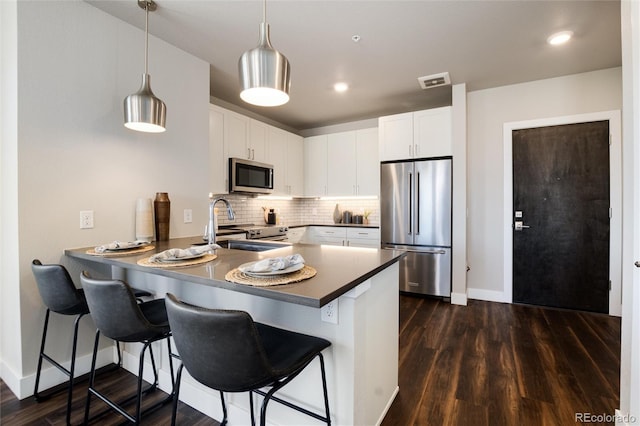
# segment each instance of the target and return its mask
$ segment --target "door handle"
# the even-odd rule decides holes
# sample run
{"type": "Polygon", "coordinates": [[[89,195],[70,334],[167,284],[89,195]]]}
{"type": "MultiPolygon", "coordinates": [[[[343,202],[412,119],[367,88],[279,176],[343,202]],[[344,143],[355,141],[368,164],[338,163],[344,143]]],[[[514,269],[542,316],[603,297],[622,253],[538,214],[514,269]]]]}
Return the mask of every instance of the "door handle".
{"type": "Polygon", "coordinates": [[[420,235],[420,174],[418,171],[416,174],[416,216],[416,226],[415,224],[416,230],[416,235],[420,235]]]}
{"type": "Polygon", "coordinates": [[[524,225],[522,221],[515,221],[514,224],[514,229],[517,231],[522,231],[523,229],[527,229],[531,227],[527,225],[524,225]]]}
{"type": "Polygon", "coordinates": [[[413,189],[412,174],[410,171],[408,175],[409,185],[408,196],[409,200],[408,211],[408,216],[409,226],[408,235],[412,235],[412,231],[413,211],[413,206],[412,202],[413,198],[413,189]]]}

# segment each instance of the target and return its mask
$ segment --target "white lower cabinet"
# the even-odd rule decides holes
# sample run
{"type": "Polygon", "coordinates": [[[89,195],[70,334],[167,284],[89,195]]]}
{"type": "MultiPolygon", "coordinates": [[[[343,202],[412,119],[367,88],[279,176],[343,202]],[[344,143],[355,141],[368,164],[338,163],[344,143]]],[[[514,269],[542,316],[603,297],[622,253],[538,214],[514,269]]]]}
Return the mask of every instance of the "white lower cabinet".
{"type": "Polygon", "coordinates": [[[313,244],[335,245],[339,246],[362,247],[369,247],[380,248],[380,233],[379,229],[373,228],[317,226],[309,226],[305,238],[306,242],[313,244]]]}

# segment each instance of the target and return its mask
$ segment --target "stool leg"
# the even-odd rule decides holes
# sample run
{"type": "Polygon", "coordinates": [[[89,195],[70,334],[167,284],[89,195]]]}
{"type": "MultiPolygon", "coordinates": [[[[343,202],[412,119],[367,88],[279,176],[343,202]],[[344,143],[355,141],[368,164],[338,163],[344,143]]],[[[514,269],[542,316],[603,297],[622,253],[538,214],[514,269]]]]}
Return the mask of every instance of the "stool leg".
{"type": "Polygon", "coordinates": [[[36,375],[34,392],[34,396],[35,400],[39,402],[40,398],[38,394],[38,389],[41,371],[44,351],[49,319],[50,311],[48,308],[46,311],[43,330],[39,357],[36,375]]]}
{"type": "Polygon", "coordinates": [[[219,391],[220,395],[223,413],[223,419],[221,423],[221,426],[226,426],[227,422],[227,413],[226,404],[224,398],[224,393],[221,391],[219,391]]]}
{"type": "Polygon", "coordinates": [[[147,348],[149,348],[151,356],[152,364],[154,371],[155,376],[155,380],[154,387],[157,382],[157,375],[153,353],[150,346],[152,342],[145,341],[142,349],[140,353],[139,362],[139,368],[137,384],[137,390],[136,413],[136,424],[139,424],[141,419],[141,411],[142,389],[143,376],[144,364],[144,354],[147,348]]]}
{"type": "Polygon", "coordinates": [[[78,333],[79,323],[84,314],[79,314],[76,318],[74,324],[74,333],[72,347],[71,361],[69,373],[69,381],[67,401],[67,412],[66,417],[67,425],[71,424],[70,423],[70,419],[72,399],[72,395],[74,382],[74,377],[76,356],[77,344],[78,333]]]}
{"type": "Polygon", "coordinates": [[[85,410],[84,420],[83,424],[88,424],[90,407],[91,396],[95,378],[95,370],[98,348],[100,335],[100,331],[97,329],[94,345],[91,368],[86,401],[85,410]]]}
{"type": "Polygon", "coordinates": [[[177,414],[177,410],[179,399],[179,394],[181,379],[182,371],[184,366],[182,362],[178,368],[174,392],[171,426],[175,426],[176,422],[177,414]]]}
{"type": "Polygon", "coordinates": [[[326,421],[327,425],[331,424],[329,405],[327,387],[326,381],[326,377],[324,361],[322,353],[319,353],[318,355],[320,362],[323,389],[326,415],[326,421]]]}
{"type": "Polygon", "coordinates": [[[254,410],[253,403],[253,391],[249,391],[250,401],[250,408],[251,422],[251,426],[255,426],[254,410]]]}

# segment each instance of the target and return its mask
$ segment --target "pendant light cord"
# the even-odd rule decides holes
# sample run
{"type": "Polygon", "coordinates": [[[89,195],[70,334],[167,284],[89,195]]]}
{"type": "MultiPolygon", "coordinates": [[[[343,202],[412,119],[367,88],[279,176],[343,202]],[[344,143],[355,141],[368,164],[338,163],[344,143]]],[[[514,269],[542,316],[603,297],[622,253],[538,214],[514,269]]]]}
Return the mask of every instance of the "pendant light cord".
{"type": "Polygon", "coordinates": [[[265,23],[267,22],[266,17],[266,0],[264,0],[263,3],[263,22],[265,23]]]}
{"type": "Polygon", "coordinates": [[[146,14],[145,23],[145,75],[148,74],[148,28],[149,6],[149,2],[146,2],[145,10],[146,14]]]}

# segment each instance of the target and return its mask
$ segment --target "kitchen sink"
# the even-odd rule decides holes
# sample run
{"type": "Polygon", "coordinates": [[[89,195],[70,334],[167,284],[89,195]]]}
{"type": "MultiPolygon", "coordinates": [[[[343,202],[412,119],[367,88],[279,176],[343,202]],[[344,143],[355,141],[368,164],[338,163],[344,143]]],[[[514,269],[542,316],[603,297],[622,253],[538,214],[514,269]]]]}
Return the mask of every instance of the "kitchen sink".
{"type": "Polygon", "coordinates": [[[284,247],[292,245],[289,243],[277,241],[267,241],[245,240],[225,240],[216,242],[219,245],[224,248],[230,249],[250,251],[254,251],[258,252],[271,250],[284,247]]]}

